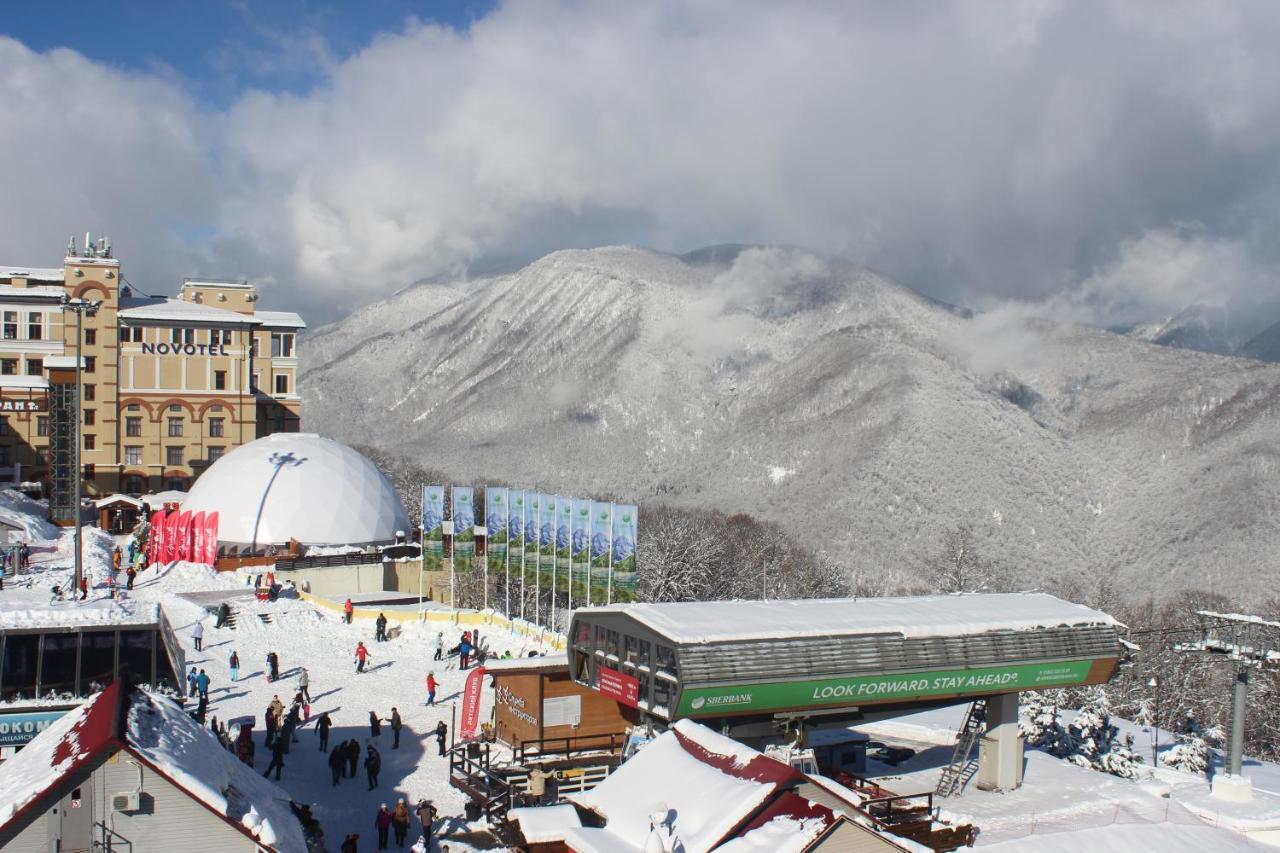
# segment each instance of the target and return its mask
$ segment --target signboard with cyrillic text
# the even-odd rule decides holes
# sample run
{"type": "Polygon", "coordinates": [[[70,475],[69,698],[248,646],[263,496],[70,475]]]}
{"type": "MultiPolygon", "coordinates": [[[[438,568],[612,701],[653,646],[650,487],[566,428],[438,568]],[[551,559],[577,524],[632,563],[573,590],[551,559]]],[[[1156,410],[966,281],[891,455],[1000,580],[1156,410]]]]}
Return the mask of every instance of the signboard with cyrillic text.
{"type": "Polygon", "coordinates": [[[600,667],[598,681],[599,692],[603,695],[614,699],[630,707],[637,707],[639,698],[639,684],[636,678],[607,667],[600,667]]]}

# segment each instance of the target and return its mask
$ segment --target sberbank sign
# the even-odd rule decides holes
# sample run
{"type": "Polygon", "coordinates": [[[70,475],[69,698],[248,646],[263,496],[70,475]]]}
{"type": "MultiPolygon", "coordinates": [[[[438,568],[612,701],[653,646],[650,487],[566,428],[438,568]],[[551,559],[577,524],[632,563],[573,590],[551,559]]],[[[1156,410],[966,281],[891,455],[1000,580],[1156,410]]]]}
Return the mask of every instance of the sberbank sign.
{"type": "Polygon", "coordinates": [[[677,711],[681,715],[700,716],[828,705],[856,705],[867,702],[908,699],[958,694],[1049,688],[1076,684],[1085,680],[1093,663],[1092,659],[1038,664],[878,675],[816,680],[748,684],[708,688],[685,688],[677,711]]]}

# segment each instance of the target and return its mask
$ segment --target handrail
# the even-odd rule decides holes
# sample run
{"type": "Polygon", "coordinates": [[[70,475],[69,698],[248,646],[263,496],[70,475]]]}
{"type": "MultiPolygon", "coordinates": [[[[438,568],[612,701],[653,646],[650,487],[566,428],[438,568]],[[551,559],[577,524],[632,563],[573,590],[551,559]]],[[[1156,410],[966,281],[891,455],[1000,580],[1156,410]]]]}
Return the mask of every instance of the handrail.
{"type": "Polygon", "coordinates": [[[570,756],[577,752],[588,752],[606,749],[610,752],[620,752],[625,745],[625,736],[618,733],[601,734],[521,740],[513,751],[513,758],[520,763],[530,756],[540,757],[558,755],[570,756]],[[588,746],[585,742],[595,742],[600,745],[588,746]],[[530,746],[537,746],[536,751],[531,751],[530,746]],[[554,748],[561,744],[563,748],[554,748]]]}
{"type": "Polygon", "coordinates": [[[101,822],[94,822],[93,826],[101,830],[101,841],[93,841],[94,849],[104,851],[104,853],[117,853],[117,851],[125,850],[129,853],[133,851],[132,842],[117,833],[101,822]],[[119,840],[118,844],[113,842],[113,838],[119,840]]]}

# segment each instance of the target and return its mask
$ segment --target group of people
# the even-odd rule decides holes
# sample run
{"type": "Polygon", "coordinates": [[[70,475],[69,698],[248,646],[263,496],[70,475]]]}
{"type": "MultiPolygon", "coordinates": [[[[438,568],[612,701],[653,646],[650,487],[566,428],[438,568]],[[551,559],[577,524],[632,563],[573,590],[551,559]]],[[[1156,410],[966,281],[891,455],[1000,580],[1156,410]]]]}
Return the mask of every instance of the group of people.
{"type": "MultiPolygon", "coordinates": [[[[331,773],[333,786],[337,786],[341,778],[355,778],[362,752],[359,742],[354,738],[335,745],[329,755],[328,763],[331,773]]],[[[381,768],[381,754],[371,742],[364,751],[364,764],[369,790],[374,790],[378,785],[378,778],[381,768]]],[[[327,745],[327,728],[322,737],[327,745]]]]}
{"type": "Polygon", "coordinates": [[[187,676],[189,692],[189,697],[198,697],[197,709],[194,713],[194,717],[203,724],[208,708],[208,693],[211,680],[206,672],[193,666],[187,676]]]}
{"type": "MultiPolygon", "coordinates": [[[[393,831],[397,847],[404,848],[411,824],[411,814],[405,798],[400,798],[394,809],[389,809],[385,802],[381,805],[374,817],[374,826],[378,834],[378,851],[387,850],[389,845],[389,836],[393,831]]],[[[430,848],[435,819],[438,811],[431,801],[423,799],[418,802],[414,812],[422,828],[422,834],[413,847],[413,851],[428,851],[430,848]]],[[[340,849],[341,853],[358,853],[358,844],[359,834],[348,834],[344,840],[340,849]]]]}

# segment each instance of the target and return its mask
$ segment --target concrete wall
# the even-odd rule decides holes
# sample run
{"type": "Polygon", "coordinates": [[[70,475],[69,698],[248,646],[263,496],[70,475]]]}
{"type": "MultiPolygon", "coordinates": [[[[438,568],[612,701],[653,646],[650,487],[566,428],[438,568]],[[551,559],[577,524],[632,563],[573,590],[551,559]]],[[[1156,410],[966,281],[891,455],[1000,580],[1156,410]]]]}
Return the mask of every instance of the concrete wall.
{"type": "Polygon", "coordinates": [[[343,596],[360,593],[380,592],[386,589],[384,567],[380,562],[355,566],[323,567],[309,568],[280,572],[276,576],[278,581],[291,580],[302,591],[317,596],[343,596]]]}

